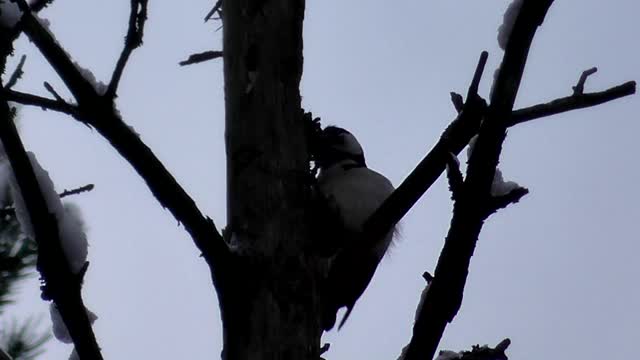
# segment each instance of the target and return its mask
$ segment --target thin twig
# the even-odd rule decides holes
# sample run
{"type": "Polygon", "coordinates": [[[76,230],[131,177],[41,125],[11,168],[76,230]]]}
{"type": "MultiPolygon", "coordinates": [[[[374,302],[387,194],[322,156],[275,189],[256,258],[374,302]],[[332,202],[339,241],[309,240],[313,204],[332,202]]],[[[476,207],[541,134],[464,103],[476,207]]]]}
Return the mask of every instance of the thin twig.
{"type": "Polygon", "coordinates": [[[510,127],[521,123],[570,111],[595,106],[624,97],[635,94],[636,90],[636,81],[630,81],[625,83],[600,92],[587,93],[583,93],[562,98],[556,99],[550,102],[521,109],[512,112],[511,116],[506,125],[510,127]]]}
{"type": "Polygon", "coordinates": [[[22,76],[24,74],[23,69],[26,59],[26,55],[22,55],[18,64],[15,70],[12,74],[7,83],[4,87],[6,89],[11,89],[17,82],[22,76]]]}
{"type": "Polygon", "coordinates": [[[215,51],[207,51],[190,55],[186,60],[179,62],[179,65],[183,66],[190,65],[207,61],[219,58],[223,56],[223,51],[215,51]]]}
{"type": "MultiPolygon", "coordinates": [[[[445,170],[449,151],[457,155],[477,133],[481,115],[468,110],[467,114],[459,113],[459,118],[453,121],[437,143],[396,190],[370,218],[367,222],[380,229],[399,221],[430,187],[445,170]],[[471,121],[463,120],[471,117],[471,121]]],[[[636,90],[636,81],[630,81],[623,84],[601,92],[587,93],[560,98],[545,104],[541,104],[513,111],[511,116],[505,125],[511,127],[526,122],[569,111],[595,106],[634,94],[636,90]]]]}
{"type": "Polygon", "coordinates": [[[574,95],[579,95],[583,94],[584,90],[584,87],[585,83],[589,76],[596,73],[599,70],[595,67],[594,67],[587,70],[586,70],[582,73],[576,86],[573,87],[574,95]]]}
{"type": "Polygon", "coordinates": [[[62,193],[59,194],[59,197],[62,198],[74,195],[80,194],[80,193],[92,191],[95,187],[94,184],[87,184],[87,185],[80,187],[74,189],[68,190],[65,189],[62,193]]]}
{"type": "Polygon", "coordinates": [[[464,104],[464,100],[462,96],[462,95],[459,94],[454,92],[450,92],[450,96],[452,103],[454,107],[458,113],[462,112],[464,104]]]}
{"type": "Polygon", "coordinates": [[[482,76],[488,60],[488,51],[483,51],[478,62],[476,69],[469,88],[467,94],[467,102],[471,98],[478,95],[478,91],[482,76]]]}
{"type": "Polygon", "coordinates": [[[205,17],[204,20],[206,22],[210,20],[217,11],[218,13],[221,9],[222,4],[222,0],[217,0],[214,6],[205,17]]]}
{"type": "MultiPolygon", "coordinates": [[[[84,186],[70,190],[65,190],[57,195],[62,198],[79,194],[85,192],[91,191],[95,188],[93,184],[89,184],[84,186]]],[[[12,206],[8,206],[0,209],[0,218],[8,215],[11,216],[15,215],[15,208],[12,206]]]]}
{"type": "Polygon", "coordinates": [[[142,45],[144,31],[144,27],[147,17],[147,8],[148,0],[131,0],[131,8],[129,20],[128,31],[125,40],[124,47],[116,64],[112,77],[105,95],[111,98],[115,97],[116,92],[123,73],[130,56],[132,54],[133,50],[142,45]]]}
{"type": "Polygon", "coordinates": [[[45,110],[50,110],[67,114],[76,118],[79,116],[77,107],[63,101],[50,99],[27,93],[23,93],[18,91],[10,90],[6,90],[0,92],[8,101],[15,102],[20,104],[39,107],[45,110]]]}
{"type": "Polygon", "coordinates": [[[51,84],[45,81],[43,84],[46,90],[59,102],[65,102],[64,100],[53,87],[51,84]]]}

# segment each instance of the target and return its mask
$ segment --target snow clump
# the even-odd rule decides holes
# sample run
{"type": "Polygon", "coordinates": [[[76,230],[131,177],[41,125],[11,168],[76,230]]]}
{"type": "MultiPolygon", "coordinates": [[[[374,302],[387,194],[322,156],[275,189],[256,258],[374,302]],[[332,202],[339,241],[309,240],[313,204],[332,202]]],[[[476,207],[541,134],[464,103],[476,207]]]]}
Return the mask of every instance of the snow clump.
{"type": "Polygon", "coordinates": [[[506,10],[503,17],[503,22],[498,29],[498,35],[497,39],[501,49],[505,50],[508,41],[512,31],[513,27],[522,7],[524,0],[513,0],[509,5],[506,10]]]}

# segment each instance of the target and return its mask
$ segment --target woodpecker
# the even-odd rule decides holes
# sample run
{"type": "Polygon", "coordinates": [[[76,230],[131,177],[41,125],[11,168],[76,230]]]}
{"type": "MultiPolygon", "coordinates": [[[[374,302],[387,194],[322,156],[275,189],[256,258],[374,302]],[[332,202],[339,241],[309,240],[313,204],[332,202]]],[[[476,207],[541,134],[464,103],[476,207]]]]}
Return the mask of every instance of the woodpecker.
{"type": "Polygon", "coordinates": [[[322,131],[320,143],[315,158],[316,164],[320,171],[317,180],[318,190],[328,204],[327,208],[334,213],[328,219],[335,219],[337,223],[330,225],[334,229],[329,233],[338,238],[327,240],[337,245],[335,253],[330,257],[328,274],[324,286],[322,325],[325,330],[330,330],[336,322],[336,312],[342,307],[346,306],[347,310],[339,326],[341,328],[349,316],[355,303],[365,290],[374,274],[377,267],[392,241],[394,228],[390,229],[388,233],[366,239],[361,236],[365,222],[395,189],[386,177],[367,167],[362,147],[353,134],[346,130],[335,126],[329,126],[322,131]]]}

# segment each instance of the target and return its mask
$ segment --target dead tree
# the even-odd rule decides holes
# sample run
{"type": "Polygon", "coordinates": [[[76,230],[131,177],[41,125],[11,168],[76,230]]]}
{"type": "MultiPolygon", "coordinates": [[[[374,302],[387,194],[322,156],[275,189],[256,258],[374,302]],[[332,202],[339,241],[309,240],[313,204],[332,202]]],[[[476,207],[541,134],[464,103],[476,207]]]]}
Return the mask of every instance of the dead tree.
{"type": "MultiPolygon", "coordinates": [[[[229,223],[221,233],[145,144],[125,123],[114,102],[129,56],[142,42],[147,0],[132,0],[129,27],[124,47],[109,83],[104,88],[88,80],[42,23],[33,15],[50,1],[38,1],[30,7],[25,0],[16,0],[24,14],[12,33],[3,33],[1,45],[3,63],[11,51],[13,41],[22,31],[37,47],[73,94],[76,103],[65,102],[51,87],[52,99],[13,90],[9,80],[1,89],[2,122],[0,134],[29,206],[41,251],[39,266],[47,296],[59,306],[81,359],[101,359],[99,347],[84,313],[80,293],[82,279],[73,276],[60,264],[61,256],[54,235],[56,231],[38,194],[38,188],[11,119],[7,100],[65,113],[98,132],[137,171],[157,199],[187,230],[211,270],[212,282],[219,299],[224,331],[223,359],[318,359],[326,348],[321,346],[320,301],[324,261],[310,250],[314,177],[309,172],[310,153],[299,88],[303,68],[302,35],[305,0],[252,0],[218,1],[212,13],[221,13],[224,35],[224,49],[193,56],[184,63],[193,63],[222,56],[224,60],[228,197],[227,207],[229,223]]],[[[460,307],[469,264],[484,220],[496,211],[520,200],[528,191],[518,186],[503,194],[492,195],[490,189],[508,127],[553,114],[592,106],[635,93],[634,81],[597,93],[584,93],[583,86],[589,72],[584,73],[571,96],[516,111],[512,110],[535,31],[542,23],[553,0],[525,0],[511,33],[488,106],[477,92],[488,54],[483,52],[465,99],[458,95],[452,97],[459,114],[425,158],[366,224],[363,236],[382,234],[399,221],[447,168],[454,206],[450,230],[433,277],[420,305],[412,339],[402,355],[404,359],[432,359],[447,323],[452,321],[460,307]],[[476,134],[478,138],[466,176],[462,175],[454,158],[476,134]]],[[[507,341],[491,352],[479,350],[473,356],[503,357],[507,341]]]]}

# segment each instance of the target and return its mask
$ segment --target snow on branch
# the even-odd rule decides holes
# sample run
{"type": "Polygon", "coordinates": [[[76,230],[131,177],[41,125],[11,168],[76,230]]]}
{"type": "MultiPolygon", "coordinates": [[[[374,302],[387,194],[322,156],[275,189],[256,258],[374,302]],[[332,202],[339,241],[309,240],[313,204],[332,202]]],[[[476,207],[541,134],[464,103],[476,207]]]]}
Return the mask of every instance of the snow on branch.
{"type": "Polygon", "coordinates": [[[0,28],[9,29],[14,28],[21,18],[22,13],[18,5],[11,0],[0,0],[0,28]]]}
{"type": "MultiPolygon", "coordinates": [[[[20,4],[15,0],[0,0],[0,30],[2,30],[3,38],[3,42],[2,46],[10,46],[6,49],[2,49],[2,52],[8,51],[12,52],[12,42],[16,40],[21,33],[23,27],[21,21],[22,12],[20,9],[20,4]],[[5,20],[2,19],[2,12],[4,11],[5,20]],[[18,21],[13,22],[15,17],[18,17],[18,21]]],[[[53,0],[32,0],[31,5],[31,12],[36,14],[53,2],[53,0]]]]}
{"type": "MultiPolygon", "coordinates": [[[[516,189],[521,187],[515,182],[511,181],[505,181],[503,177],[502,171],[496,167],[494,176],[491,185],[490,192],[493,197],[504,196],[510,193],[516,189]]],[[[476,134],[469,142],[467,150],[467,160],[471,159],[478,137],[476,134]]]]}
{"type": "Polygon", "coordinates": [[[54,301],[59,309],[69,330],[78,351],[83,357],[100,360],[102,357],[81,297],[82,280],[88,264],[86,260],[86,241],[81,222],[75,213],[70,213],[65,210],[48,175],[37,162],[34,156],[26,153],[13,122],[13,116],[5,99],[0,99],[0,139],[3,145],[14,175],[11,186],[18,219],[24,232],[35,240],[38,245],[38,254],[37,267],[43,283],[41,287],[43,299],[54,301]]]}
{"type": "Polygon", "coordinates": [[[517,17],[522,7],[524,0],[513,0],[508,6],[504,14],[503,18],[503,22],[500,26],[498,30],[498,42],[501,49],[505,50],[517,17]]]}
{"type": "Polygon", "coordinates": [[[79,102],[81,97],[88,97],[96,94],[96,88],[93,83],[88,80],[70,57],[47,28],[47,22],[37,18],[30,10],[29,6],[25,0],[11,0],[17,2],[20,8],[24,13],[21,23],[23,32],[27,35],[32,42],[43,45],[39,49],[58,74],[66,74],[62,78],[66,85],[79,102]]]}
{"type": "MultiPolygon", "coordinates": [[[[469,265],[483,224],[490,212],[493,199],[502,197],[510,203],[519,200],[527,191],[518,187],[504,195],[498,196],[491,196],[491,188],[495,178],[496,168],[506,134],[505,115],[510,116],[521,80],[530,46],[538,26],[541,25],[553,0],[528,0],[523,3],[513,26],[493,92],[490,105],[478,131],[478,139],[469,161],[466,177],[462,185],[457,184],[455,188],[462,188],[455,197],[453,215],[450,228],[446,238],[444,247],[438,260],[433,280],[428,285],[429,289],[419,310],[419,314],[413,329],[413,335],[405,353],[404,360],[423,359],[432,359],[445,329],[447,324],[453,320],[461,306],[469,265]]],[[[454,177],[459,182],[460,175],[454,177]]]]}
{"type": "Polygon", "coordinates": [[[41,10],[45,8],[52,3],[53,3],[53,0],[33,0],[30,5],[31,7],[31,11],[35,13],[37,13],[41,11],[41,10]]]}
{"type": "MultiPolygon", "coordinates": [[[[71,196],[80,194],[86,192],[92,191],[94,188],[94,184],[88,184],[83,186],[71,189],[72,190],[64,190],[60,193],[58,195],[60,199],[71,196]]],[[[5,169],[9,166],[4,166],[0,162],[0,178],[0,182],[4,181],[5,176],[7,177],[7,181],[9,181],[9,175],[13,176],[10,169],[5,169]]],[[[15,215],[15,209],[13,206],[9,206],[0,209],[0,218],[8,215],[15,215]]]]}
{"type": "Polygon", "coordinates": [[[8,100],[19,102],[23,100],[31,104],[69,113],[83,123],[96,129],[132,166],[145,181],[150,190],[163,207],[167,208],[179,222],[185,226],[195,243],[214,272],[221,271],[222,264],[228,263],[229,249],[217,230],[211,219],[203,215],[195,202],[145,143],[140,138],[122,119],[114,102],[115,90],[129,53],[140,44],[144,22],[146,18],[146,0],[132,0],[132,7],[129,22],[129,31],[124,50],[114,72],[113,79],[105,96],[101,95],[93,84],[82,74],[66,52],[55,39],[53,35],[30,13],[25,0],[16,0],[25,13],[22,20],[23,31],[36,46],[61,78],[77,101],[78,106],[71,106],[57,101],[3,90],[8,100]]]}
{"type": "MultiPolygon", "coordinates": [[[[50,303],[50,315],[52,323],[52,331],[55,338],[62,343],[69,344],[73,343],[72,338],[57,307],[54,303],[50,303]]],[[[91,324],[92,324],[99,318],[94,313],[87,309],[87,315],[91,324]]]]}
{"type": "MultiPolygon", "coordinates": [[[[461,95],[455,93],[451,93],[453,103],[459,115],[448,127],[438,142],[395,191],[371,217],[367,222],[379,227],[390,226],[401,219],[408,211],[422,196],[445,170],[450,154],[458,155],[477,133],[486,105],[478,98],[473,102],[468,100],[467,111],[463,114],[464,102],[461,95]]],[[[567,97],[556,99],[550,102],[520,109],[512,112],[505,125],[511,127],[526,122],[566,112],[595,106],[635,94],[636,90],[636,81],[630,81],[600,92],[576,94],[567,97]]]]}
{"type": "MultiPolygon", "coordinates": [[[[54,303],[50,303],[50,316],[52,324],[52,332],[55,338],[59,341],[65,344],[72,344],[73,340],[63,318],[60,313],[57,307],[54,303]]],[[[88,319],[91,325],[98,319],[97,315],[96,315],[88,309],[85,309],[88,319]]],[[[78,353],[75,347],[74,348],[69,359],[79,359],[78,353]]]]}
{"type": "MultiPolygon", "coordinates": [[[[48,213],[56,218],[60,241],[67,262],[73,274],[80,274],[85,264],[87,256],[87,241],[84,229],[84,223],[80,215],[79,209],[71,204],[67,204],[63,205],[57,192],[55,191],[53,183],[48,173],[39,163],[33,153],[28,152],[27,155],[42,194],[46,203],[48,213]]],[[[15,176],[10,176],[10,187],[15,209],[16,216],[25,235],[31,238],[35,238],[35,233],[33,229],[33,225],[21,191],[20,186],[15,176]]]]}

